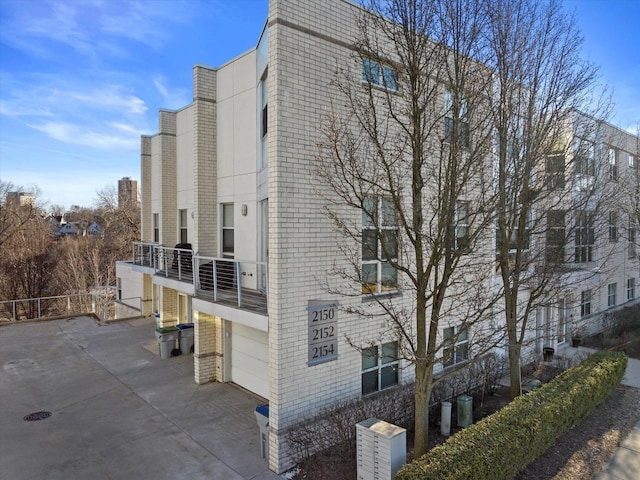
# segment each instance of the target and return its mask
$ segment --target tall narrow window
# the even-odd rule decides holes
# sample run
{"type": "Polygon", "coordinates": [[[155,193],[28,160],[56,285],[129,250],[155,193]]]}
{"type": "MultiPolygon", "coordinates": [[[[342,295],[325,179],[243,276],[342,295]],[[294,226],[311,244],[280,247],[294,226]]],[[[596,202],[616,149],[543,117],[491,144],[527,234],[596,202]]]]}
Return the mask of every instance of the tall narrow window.
{"type": "Polygon", "coordinates": [[[565,188],[565,158],[563,152],[551,154],[546,160],[546,184],[548,190],[561,190],[565,188]]]}
{"type": "Polygon", "coordinates": [[[457,103],[453,94],[449,90],[445,90],[444,102],[445,114],[444,125],[445,143],[453,143],[454,129],[455,128],[457,135],[456,134],[458,144],[464,147],[468,148],[470,144],[469,125],[468,119],[469,113],[466,99],[461,94],[457,99],[457,103]],[[453,127],[457,123],[457,128],[453,127]]]}
{"type": "Polygon", "coordinates": [[[564,262],[564,250],[566,242],[565,219],[565,210],[551,210],[547,212],[546,250],[546,261],[552,264],[560,264],[564,262]]]}
{"type": "Polygon", "coordinates": [[[224,258],[233,258],[234,256],[235,245],[234,232],[234,204],[222,204],[222,254],[224,258]]]}
{"type": "Polygon", "coordinates": [[[634,168],[635,166],[635,159],[633,155],[629,155],[628,158],[628,164],[629,168],[634,168]]]}
{"type": "Polygon", "coordinates": [[[456,205],[455,213],[454,217],[455,227],[454,249],[461,250],[466,252],[470,250],[469,228],[469,214],[470,202],[466,201],[457,201],[456,205]]]}
{"type": "Polygon", "coordinates": [[[612,284],[608,284],[608,301],[607,303],[608,307],[612,307],[616,305],[617,301],[616,295],[617,293],[617,283],[610,283],[612,284]]]}
{"type": "Polygon", "coordinates": [[[580,313],[581,317],[583,317],[591,314],[591,307],[592,293],[591,289],[581,291],[581,296],[580,313]]]}
{"type": "Polygon", "coordinates": [[[183,244],[188,243],[188,238],[187,215],[187,209],[179,209],[179,233],[180,243],[183,244]]]}
{"type": "Polygon", "coordinates": [[[627,300],[633,300],[635,297],[635,278],[629,278],[627,281],[627,300]]]}
{"type": "Polygon", "coordinates": [[[464,362],[468,359],[468,346],[469,340],[467,328],[455,327],[446,327],[443,331],[444,346],[443,353],[443,363],[445,367],[450,366],[464,362]]]}
{"type": "Polygon", "coordinates": [[[595,241],[595,233],[593,221],[593,212],[591,211],[581,210],[576,212],[575,245],[575,263],[587,263],[593,261],[593,249],[595,241]]]}
{"type": "Polygon", "coordinates": [[[160,237],[159,230],[159,214],[154,212],[153,217],[153,239],[154,243],[159,243],[160,239],[158,238],[160,237]]]}
{"type": "Polygon", "coordinates": [[[575,158],[575,173],[578,175],[584,175],[591,176],[595,175],[595,148],[592,143],[585,146],[578,146],[578,151],[575,158]]]}
{"type": "Polygon", "coordinates": [[[389,342],[378,346],[376,345],[362,349],[362,394],[365,395],[385,389],[398,384],[398,342],[389,342]]]}
{"type": "Polygon", "coordinates": [[[567,327],[568,329],[566,310],[566,303],[565,298],[559,298],[557,307],[558,321],[558,335],[557,342],[560,344],[565,342],[567,337],[567,327]]]}
{"type": "Polygon", "coordinates": [[[263,168],[267,166],[267,153],[268,114],[267,77],[265,76],[260,83],[260,130],[261,134],[260,143],[260,168],[263,168]]]}
{"type": "Polygon", "coordinates": [[[628,259],[632,259],[636,257],[636,244],[635,246],[636,238],[636,231],[634,219],[633,215],[629,215],[628,238],[628,259]]]}
{"type": "Polygon", "coordinates": [[[396,290],[398,285],[397,280],[397,271],[389,262],[398,260],[398,229],[395,216],[395,211],[391,199],[383,197],[367,197],[363,203],[362,220],[362,293],[373,294],[396,290]]]}
{"type": "Polygon", "coordinates": [[[617,225],[618,221],[618,216],[617,212],[609,212],[609,228],[608,226],[609,233],[609,242],[617,242],[618,238],[618,229],[617,225]]]}
{"type": "Polygon", "coordinates": [[[609,147],[608,151],[609,169],[609,175],[611,179],[616,180],[618,176],[617,153],[615,149],[609,147]]]}

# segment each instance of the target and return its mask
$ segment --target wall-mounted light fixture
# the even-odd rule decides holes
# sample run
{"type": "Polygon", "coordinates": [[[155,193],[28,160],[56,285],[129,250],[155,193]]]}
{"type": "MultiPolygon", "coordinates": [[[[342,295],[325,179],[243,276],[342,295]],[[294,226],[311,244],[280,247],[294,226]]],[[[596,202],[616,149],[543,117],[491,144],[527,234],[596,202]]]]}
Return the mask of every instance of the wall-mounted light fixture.
{"type": "Polygon", "coordinates": [[[241,207],[241,214],[242,216],[246,216],[248,211],[247,205],[246,204],[242,204],[241,207]]]}

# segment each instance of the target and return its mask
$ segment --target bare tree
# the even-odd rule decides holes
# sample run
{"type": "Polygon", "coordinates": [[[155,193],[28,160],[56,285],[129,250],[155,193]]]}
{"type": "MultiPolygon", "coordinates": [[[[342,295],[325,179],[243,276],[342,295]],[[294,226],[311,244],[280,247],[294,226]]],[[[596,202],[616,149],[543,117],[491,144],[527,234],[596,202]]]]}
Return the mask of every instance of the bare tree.
{"type": "Polygon", "coordinates": [[[97,192],[98,196],[98,200],[96,206],[104,222],[104,235],[105,241],[110,247],[110,256],[115,260],[127,258],[131,255],[133,242],[140,239],[140,210],[139,205],[135,202],[127,202],[119,205],[117,192],[114,186],[108,186],[97,192]]]}
{"type": "Polygon", "coordinates": [[[14,185],[13,183],[0,180],[0,248],[10,238],[26,226],[30,220],[39,215],[38,197],[39,193],[37,187],[32,187],[27,191],[22,187],[14,185]],[[20,195],[24,193],[29,195],[28,201],[21,201],[20,195]]]}
{"type": "Polygon", "coordinates": [[[569,260],[578,264],[592,255],[586,249],[584,258],[569,258],[567,247],[570,239],[581,238],[588,249],[593,242],[595,217],[608,192],[602,181],[608,177],[600,174],[595,143],[607,104],[595,97],[597,68],[579,58],[582,38],[573,18],[562,10],[561,2],[556,0],[488,0],[485,5],[489,24],[488,34],[491,65],[495,82],[488,91],[496,136],[496,260],[504,292],[504,313],[508,344],[512,398],[521,394],[520,359],[532,316],[538,307],[556,304],[569,279],[567,265],[569,260]]]}
{"type": "MultiPolygon", "coordinates": [[[[7,300],[33,298],[54,295],[58,293],[52,281],[56,267],[56,259],[52,247],[54,242],[49,225],[39,216],[34,216],[21,225],[20,229],[14,230],[0,247],[0,298],[7,300]]],[[[28,302],[23,307],[28,318],[34,318],[37,314],[34,304],[28,302]]]]}
{"type": "Polygon", "coordinates": [[[373,0],[359,18],[359,34],[354,51],[356,70],[340,68],[334,84],[338,94],[330,113],[324,117],[316,174],[326,187],[319,192],[327,199],[326,213],[345,240],[341,247],[345,257],[332,272],[344,281],[332,291],[344,295],[364,295],[372,301],[349,303],[348,312],[367,318],[384,318],[390,330],[399,338],[403,354],[415,367],[415,455],[427,451],[429,404],[437,366],[455,364],[453,345],[463,336],[471,335],[471,348],[464,353],[466,361],[486,351],[499,338],[482,330],[498,297],[492,288],[494,261],[491,251],[492,223],[491,127],[486,95],[491,77],[480,59],[484,53],[484,19],[479,2],[450,0],[431,1],[373,0]],[[445,335],[442,327],[456,325],[445,335]]]}

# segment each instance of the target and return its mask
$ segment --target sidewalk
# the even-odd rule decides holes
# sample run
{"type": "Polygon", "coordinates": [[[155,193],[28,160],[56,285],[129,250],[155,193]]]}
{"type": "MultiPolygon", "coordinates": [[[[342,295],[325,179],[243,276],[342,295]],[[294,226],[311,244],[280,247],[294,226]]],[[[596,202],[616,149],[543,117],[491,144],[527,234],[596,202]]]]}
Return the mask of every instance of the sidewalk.
{"type": "MultiPolygon", "coordinates": [[[[596,478],[596,480],[635,480],[640,478],[640,422],[638,422],[630,433],[623,441],[617,450],[609,460],[602,472],[596,478]]],[[[640,360],[633,359],[629,359],[626,371],[622,381],[623,385],[640,388],[640,360]]]]}

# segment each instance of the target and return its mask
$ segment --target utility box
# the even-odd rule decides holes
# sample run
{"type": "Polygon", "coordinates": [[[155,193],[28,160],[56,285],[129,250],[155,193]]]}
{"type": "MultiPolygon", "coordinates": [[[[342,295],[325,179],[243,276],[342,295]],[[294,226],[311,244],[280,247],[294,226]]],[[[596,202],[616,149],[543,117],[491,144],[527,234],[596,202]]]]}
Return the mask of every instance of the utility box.
{"type": "Polygon", "coordinates": [[[470,426],[473,422],[473,400],[471,396],[466,395],[462,395],[457,398],[457,426],[465,428],[470,426]]]}
{"type": "Polygon", "coordinates": [[[260,438],[261,458],[268,460],[269,456],[269,437],[268,433],[269,417],[269,404],[256,406],[255,413],[256,420],[260,429],[260,438]]]}
{"type": "Polygon", "coordinates": [[[392,480],[395,475],[406,462],[406,433],[405,429],[381,420],[371,418],[356,424],[357,448],[357,480],[392,480]]]}

